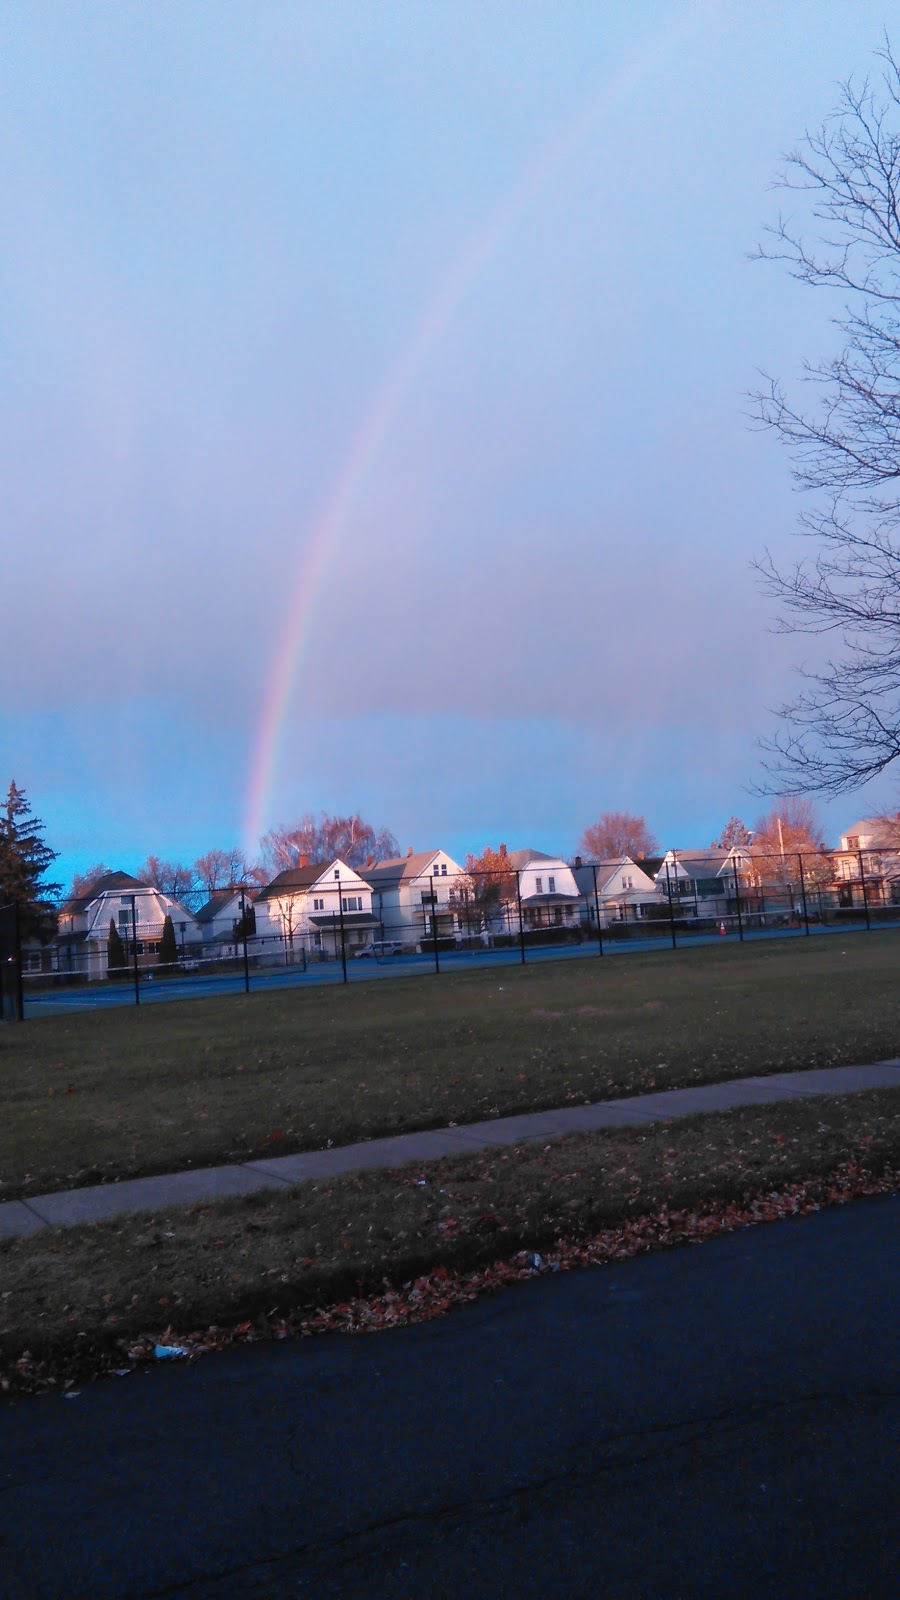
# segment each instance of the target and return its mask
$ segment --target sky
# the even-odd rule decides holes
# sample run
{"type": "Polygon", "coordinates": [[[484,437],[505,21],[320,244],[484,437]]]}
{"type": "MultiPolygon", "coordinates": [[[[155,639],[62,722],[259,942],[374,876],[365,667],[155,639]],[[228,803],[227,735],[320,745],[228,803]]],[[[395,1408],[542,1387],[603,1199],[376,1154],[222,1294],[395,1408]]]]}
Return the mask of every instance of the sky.
{"type": "MultiPolygon", "coordinates": [[[[7,0],[0,22],[0,454],[3,532],[0,781],[24,786],[67,878],[97,861],[133,871],[149,852],[186,861],[320,811],[359,813],[416,849],[443,847],[458,858],[491,842],[571,855],[585,826],[610,809],[643,814],[663,847],[707,846],[733,813],[751,822],[764,809],[760,747],[811,643],[778,635],[751,564],[765,547],[789,560],[800,504],[778,441],[752,427],[746,395],[764,370],[786,379],[835,348],[834,304],[751,255],[781,203],[771,188],[781,157],[836,104],[838,80],[874,69],[885,11],[862,0],[745,0],[741,3],[592,0],[342,0],[342,4],[7,0]]],[[[830,838],[897,795],[890,779],[820,809],[830,838]]]]}

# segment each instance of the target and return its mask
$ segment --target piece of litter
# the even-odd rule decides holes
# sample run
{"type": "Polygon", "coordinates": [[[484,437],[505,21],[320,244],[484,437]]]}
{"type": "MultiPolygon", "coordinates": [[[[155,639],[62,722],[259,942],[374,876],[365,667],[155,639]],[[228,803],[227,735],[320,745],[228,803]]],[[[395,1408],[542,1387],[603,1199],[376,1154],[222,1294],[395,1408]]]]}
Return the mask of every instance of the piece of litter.
{"type": "Polygon", "coordinates": [[[113,1369],[113,1375],[117,1377],[125,1377],[131,1375],[132,1370],[134,1369],[130,1368],[113,1369]]]}
{"type": "Polygon", "coordinates": [[[154,1348],[154,1354],[156,1359],[161,1360],[182,1358],[187,1356],[189,1352],[185,1347],[168,1345],[156,1344],[154,1348]]]}
{"type": "Polygon", "coordinates": [[[77,1390],[69,1390],[63,1394],[63,1399],[67,1400],[71,1400],[81,1395],[81,1391],[77,1390]]]}

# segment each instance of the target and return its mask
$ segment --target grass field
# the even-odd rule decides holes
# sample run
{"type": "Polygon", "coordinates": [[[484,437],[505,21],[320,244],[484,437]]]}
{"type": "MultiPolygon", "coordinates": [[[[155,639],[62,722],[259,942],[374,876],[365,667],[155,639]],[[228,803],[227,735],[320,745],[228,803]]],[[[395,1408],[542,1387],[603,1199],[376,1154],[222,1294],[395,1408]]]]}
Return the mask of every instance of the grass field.
{"type": "Polygon", "coordinates": [[[237,1337],[269,1337],[352,1326],[369,1328],[431,1313],[505,1279],[498,1270],[519,1251],[557,1251],[613,1230],[599,1259],[707,1236],[706,1221],[729,1228],[796,1209],[790,1185],[805,1181],[804,1201],[817,1207],[887,1179],[900,1154],[900,1091],[890,1090],[761,1107],[475,1154],[388,1172],[375,1171],[285,1191],[0,1242],[0,1389],[13,1393],[82,1379],[153,1354],[154,1340],[190,1336],[208,1348],[237,1337]],[[449,1279],[460,1272],[477,1274],[455,1291],[449,1279]]]}
{"type": "Polygon", "coordinates": [[[0,1121],[0,1198],[321,1146],[396,1132],[754,1073],[873,1060],[900,1054],[900,937],[875,934],[863,938],[780,942],[554,963],[450,976],[183,1002],[172,1007],[86,1012],[0,1030],[3,1117],[0,1121]]]}

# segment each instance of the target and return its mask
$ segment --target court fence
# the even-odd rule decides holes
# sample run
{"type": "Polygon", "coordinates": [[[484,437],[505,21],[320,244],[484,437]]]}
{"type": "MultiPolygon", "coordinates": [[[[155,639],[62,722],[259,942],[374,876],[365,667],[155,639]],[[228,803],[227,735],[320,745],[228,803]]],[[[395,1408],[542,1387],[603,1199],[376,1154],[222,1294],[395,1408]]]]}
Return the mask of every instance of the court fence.
{"type": "Polygon", "coordinates": [[[48,938],[61,907],[11,904],[0,908],[0,1013],[5,1022],[98,1001],[126,1004],[303,981],[347,983],[379,971],[452,971],[469,966],[668,946],[676,950],[715,940],[744,941],[900,927],[900,852],[812,852],[764,857],[742,852],[673,852],[652,861],[556,861],[536,857],[522,870],[419,877],[412,888],[350,893],[359,884],[333,883],[330,899],[299,890],[268,898],[250,885],[232,885],[234,916],[209,931],[190,911],[166,925],[140,921],[136,894],[117,895],[114,918],[106,902],[85,926],[48,938]]]}

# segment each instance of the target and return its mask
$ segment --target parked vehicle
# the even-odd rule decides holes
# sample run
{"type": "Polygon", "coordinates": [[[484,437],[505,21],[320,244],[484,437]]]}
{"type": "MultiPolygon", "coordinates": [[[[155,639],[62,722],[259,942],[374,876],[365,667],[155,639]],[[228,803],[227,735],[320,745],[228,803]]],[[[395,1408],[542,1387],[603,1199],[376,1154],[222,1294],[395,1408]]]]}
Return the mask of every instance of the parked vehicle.
{"type": "Polygon", "coordinates": [[[387,940],[373,940],[359,949],[357,953],[358,958],[372,958],[379,959],[383,957],[398,955],[402,954],[402,943],[398,940],[387,940]]]}

